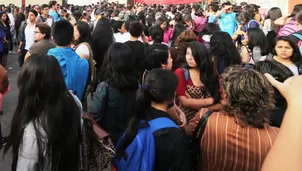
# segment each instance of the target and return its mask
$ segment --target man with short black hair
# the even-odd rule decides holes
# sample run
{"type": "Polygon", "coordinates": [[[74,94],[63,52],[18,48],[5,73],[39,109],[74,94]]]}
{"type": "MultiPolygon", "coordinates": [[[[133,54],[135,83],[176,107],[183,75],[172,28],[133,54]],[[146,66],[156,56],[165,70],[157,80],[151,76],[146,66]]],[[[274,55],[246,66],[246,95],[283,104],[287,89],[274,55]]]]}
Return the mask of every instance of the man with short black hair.
{"type": "Polygon", "coordinates": [[[28,17],[28,23],[25,24],[24,27],[22,34],[20,43],[19,44],[18,52],[19,58],[19,64],[21,68],[24,62],[24,58],[26,54],[29,49],[34,43],[35,42],[34,39],[36,23],[36,21],[38,14],[36,10],[31,9],[29,12],[28,17]]]}
{"type": "Polygon", "coordinates": [[[45,23],[49,25],[51,27],[54,22],[54,20],[53,16],[49,15],[49,8],[47,4],[43,4],[41,7],[41,12],[42,12],[40,16],[37,19],[37,24],[41,23],[45,23]]]}
{"type": "Polygon", "coordinates": [[[57,47],[49,50],[48,55],[54,56],[58,61],[61,67],[63,75],[64,76],[66,85],[68,89],[73,91],[76,96],[82,101],[83,97],[87,83],[89,74],[89,65],[87,60],[82,58],[71,48],[71,44],[73,40],[74,27],[70,23],[69,21],[65,20],[61,20],[54,23],[52,33],[54,41],[57,45],[57,47]]]}
{"type": "Polygon", "coordinates": [[[59,16],[57,12],[57,1],[50,1],[49,4],[49,9],[50,7],[49,14],[49,15],[53,16],[54,20],[54,22],[58,21],[59,17],[59,16]]]}

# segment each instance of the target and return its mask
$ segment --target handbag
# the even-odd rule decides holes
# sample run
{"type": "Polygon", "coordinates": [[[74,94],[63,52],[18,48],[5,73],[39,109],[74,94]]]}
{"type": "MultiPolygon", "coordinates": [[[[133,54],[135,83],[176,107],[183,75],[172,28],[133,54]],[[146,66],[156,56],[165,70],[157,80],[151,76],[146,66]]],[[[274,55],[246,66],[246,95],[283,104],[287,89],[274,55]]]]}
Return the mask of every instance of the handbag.
{"type": "Polygon", "coordinates": [[[97,124],[97,123],[88,113],[84,113],[83,116],[82,139],[82,153],[83,171],[101,171],[106,168],[108,167],[112,160],[115,155],[115,148],[109,134],[97,124]]]}

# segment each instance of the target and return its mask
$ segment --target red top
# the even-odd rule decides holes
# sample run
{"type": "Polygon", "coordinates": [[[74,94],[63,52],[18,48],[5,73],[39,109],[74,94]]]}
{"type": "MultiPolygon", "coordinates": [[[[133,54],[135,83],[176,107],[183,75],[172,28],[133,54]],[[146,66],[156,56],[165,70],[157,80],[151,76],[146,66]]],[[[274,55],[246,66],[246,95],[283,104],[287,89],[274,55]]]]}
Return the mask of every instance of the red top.
{"type": "Polygon", "coordinates": [[[175,70],[175,73],[178,78],[178,85],[176,89],[176,95],[177,97],[181,96],[185,96],[186,89],[186,85],[188,85],[195,86],[192,81],[190,77],[189,78],[188,82],[186,84],[186,82],[183,70],[180,68],[179,68],[175,70]]]}

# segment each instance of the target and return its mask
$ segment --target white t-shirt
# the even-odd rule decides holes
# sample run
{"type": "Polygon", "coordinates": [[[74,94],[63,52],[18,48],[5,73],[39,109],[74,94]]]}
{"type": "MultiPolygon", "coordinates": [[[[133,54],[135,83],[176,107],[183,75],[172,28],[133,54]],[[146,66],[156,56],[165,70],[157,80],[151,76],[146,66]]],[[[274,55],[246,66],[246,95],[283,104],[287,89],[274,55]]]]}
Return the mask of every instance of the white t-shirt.
{"type": "Polygon", "coordinates": [[[82,54],[87,56],[89,58],[90,55],[89,52],[90,54],[89,49],[85,44],[81,44],[76,48],[75,52],[79,55],[82,54]]]}
{"type": "Polygon", "coordinates": [[[115,42],[124,43],[130,40],[130,33],[128,32],[123,34],[119,33],[116,33],[114,34],[115,42]]]}
{"type": "Polygon", "coordinates": [[[34,42],[34,37],[35,25],[32,26],[28,25],[27,25],[25,29],[25,49],[28,50],[29,50],[29,48],[33,45],[35,41],[34,42]]]}
{"type": "Polygon", "coordinates": [[[297,66],[293,64],[294,65],[287,66],[292,72],[294,75],[295,76],[299,76],[298,66],[297,68],[297,66]]]}

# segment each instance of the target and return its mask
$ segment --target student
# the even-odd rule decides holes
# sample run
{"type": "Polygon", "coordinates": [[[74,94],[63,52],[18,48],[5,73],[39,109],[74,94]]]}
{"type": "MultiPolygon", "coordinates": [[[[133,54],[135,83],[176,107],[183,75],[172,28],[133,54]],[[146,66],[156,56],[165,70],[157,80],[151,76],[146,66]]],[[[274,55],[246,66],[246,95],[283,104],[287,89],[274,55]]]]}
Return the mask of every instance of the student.
{"type": "Polygon", "coordinates": [[[23,29],[21,41],[19,44],[18,50],[19,60],[19,64],[21,68],[23,64],[25,56],[30,47],[34,44],[34,38],[36,26],[36,19],[38,15],[38,13],[34,10],[30,10],[29,14],[28,15],[28,23],[24,25],[24,29],[23,29]]]}
{"type": "Polygon", "coordinates": [[[89,65],[87,60],[82,58],[71,48],[71,44],[73,39],[74,27],[66,20],[62,20],[56,22],[53,27],[52,36],[53,34],[54,41],[57,45],[57,47],[49,50],[48,55],[54,56],[58,60],[61,67],[68,90],[72,90],[80,100],[82,100],[86,87],[88,79],[89,71],[89,65]]]}
{"type": "Polygon", "coordinates": [[[59,20],[59,16],[57,12],[57,5],[60,5],[56,3],[58,2],[56,1],[50,1],[49,4],[50,11],[49,9],[49,15],[53,17],[54,21],[55,22],[59,20]]]}
{"type": "Polygon", "coordinates": [[[38,170],[42,171],[49,170],[64,170],[67,168],[76,171],[80,171],[80,144],[81,118],[81,104],[77,98],[69,92],[65,84],[60,66],[56,58],[49,56],[38,56],[34,55],[29,58],[21,69],[18,78],[17,85],[19,89],[18,103],[16,105],[16,110],[12,119],[11,128],[7,144],[4,150],[5,155],[11,147],[12,149],[12,170],[33,171],[38,170]]]}
{"type": "Polygon", "coordinates": [[[46,24],[42,23],[36,25],[34,40],[36,43],[33,44],[29,49],[26,55],[24,60],[26,60],[29,56],[34,55],[46,55],[49,49],[54,48],[55,48],[55,44],[54,44],[50,41],[51,31],[51,27],[46,24]]]}
{"type": "Polygon", "coordinates": [[[43,4],[41,7],[42,9],[42,13],[37,19],[37,23],[44,23],[48,24],[51,28],[53,23],[54,23],[54,19],[52,15],[49,15],[49,8],[47,4],[43,4]]]}
{"type": "Polygon", "coordinates": [[[186,171],[190,170],[190,159],[187,139],[185,134],[169,117],[167,110],[168,105],[173,101],[174,96],[177,85],[177,78],[173,72],[157,68],[145,73],[142,79],[142,83],[136,94],[135,108],[131,119],[122,139],[121,138],[117,146],[117,155],[114,161],[115,168],[119,171],[140,171],[144,170],[148,171],[157,170],[186,171]],[[124,160],[126,155],[129,160],[124,160]]]}
{"type": "Polygon", "coordinates": [[[92,42],[91,38],[90,29],[88,23],[81,21],[74,25],[74,41],[75,43],[73,44],[76,52],[80,57],[88,60],[90,56],[92,57],[93,55],[91,49],[91,42],[92,42]]]}

